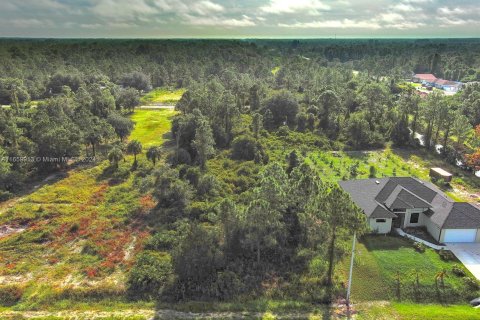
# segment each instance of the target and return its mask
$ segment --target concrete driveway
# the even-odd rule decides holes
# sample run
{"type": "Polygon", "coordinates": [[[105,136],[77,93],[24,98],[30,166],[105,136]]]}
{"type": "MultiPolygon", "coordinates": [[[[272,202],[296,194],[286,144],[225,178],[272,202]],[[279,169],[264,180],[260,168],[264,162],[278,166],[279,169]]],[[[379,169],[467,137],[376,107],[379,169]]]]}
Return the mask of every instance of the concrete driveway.
{"type": "Polygon", "coordinates": [[[452,251],[455,255],[470,272],[480,281],[480,243],[447,243],[446,248],[452,251]]]}

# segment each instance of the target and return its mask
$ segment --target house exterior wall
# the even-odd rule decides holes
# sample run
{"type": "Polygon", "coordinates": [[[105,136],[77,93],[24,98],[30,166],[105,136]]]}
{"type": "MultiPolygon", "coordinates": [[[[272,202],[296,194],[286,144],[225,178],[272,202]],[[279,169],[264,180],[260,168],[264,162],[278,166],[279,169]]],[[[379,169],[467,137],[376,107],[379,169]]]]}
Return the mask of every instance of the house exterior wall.
{"type": "Polygon", "coordinates": [[[377,233],[384,234],[391,232],[392,218],[384,218],[385,222],[377,222],[375,218],[369,218],[369,225],[373,233],[377,233]]]}
{"type": "Polygon", "coordinates": [[[440,242],[440,235],[441,231],[440,227],[439,227],[431,221],[429,217],[425,217],[425,225],[427,229],[427,230],[434,239],[440,242]]]}
{"type": "Polygon", "coordinates": [[[425,226],[425,220],[428,218],[422,213],[427,209],[423,208],[416,208],[412,209],[408,209],[406,210],[404,222],[403,227],[414,227],[425,226]],[[419,216],[418,223],[410,223],[410,218],[412,213],[420,213],[419,216]]]}

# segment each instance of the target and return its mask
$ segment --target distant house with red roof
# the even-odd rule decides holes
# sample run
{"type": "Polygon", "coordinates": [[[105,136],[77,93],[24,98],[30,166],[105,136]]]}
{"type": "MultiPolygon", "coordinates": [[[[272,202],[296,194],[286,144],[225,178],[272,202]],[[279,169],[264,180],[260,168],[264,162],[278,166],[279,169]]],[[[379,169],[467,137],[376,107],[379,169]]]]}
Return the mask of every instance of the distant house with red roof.
{"type": "Polygon", "coordinates": [[[416,83],[420,83],[428,87],[434,87],[449,92],[455,92],[459,91],[462,87],[463,83],[457,81],[453,81],[437,78],[432,74],[416,74],[412,77],[412,81],[416,83]]]}
{"type": "Polygon", "coordinates": [[[412,79],[413,82],[420,83],[428,85],[432,85],[437,79],[433,74],[415,74],[412,79]]]}
{"type": "Polygon", "coordinates": [[[441,89],[448,92],[456,92],[460,90],[463,84],[461,82],[446,80],[442,79],[438,79],[434,82],[434,86],[439,89],[441,89]]]}

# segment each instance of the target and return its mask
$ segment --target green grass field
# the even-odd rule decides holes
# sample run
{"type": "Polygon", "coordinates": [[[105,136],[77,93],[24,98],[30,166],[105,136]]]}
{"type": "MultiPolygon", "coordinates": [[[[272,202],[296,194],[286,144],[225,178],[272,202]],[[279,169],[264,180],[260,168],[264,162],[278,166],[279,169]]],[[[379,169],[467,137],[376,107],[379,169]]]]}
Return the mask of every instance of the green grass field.
{"type": "Polygon", "coordinates": [[[149,105],[150,104],[175,104],[181,98],[183,94],[186,90],[184,89],[178,89],[160,88],[156,88],[144,95],[141,99],[141,103],[149,105]]]}
{"type": "MultiPolygon", "coordinates": [[[[410,299],[414,281],[418,271],[421,286],[431,287],[435,285],[435,275],[445,269],[449,274],[445,280],[445,286],[462,291],[468,289],[464,283],[463,279],[451,273],[452,266],[460,263],[456,261],[443,261],[435,250],[429,249],[422,253],[417,252],[413,247],[411,242],[403,238],[387,236],[364,236],[362,241],[358,243],[357,254],[355,262],[352,289],[352,295],[354,299],[360,301],[393,300],[397,299],[394,285],[399,271],[402,285],[401,295],[404,290],[405,299],[410,299]]],[[[341,270],[346,278],[348,268],[348,260],[343,266],[341,270]]],[[[468,274],[467,270],[463,268],[468,274]]]]}
{"type": "MultiPolygon", "coordinates": [[[[434,250],[428,248],[423,254],[415,251],[410,241],[402,238],[386,236],[365,236],[357,245],[352,284],[352,299],[358,306],[359,313],[358,320],[367,320],[390,319],[394,320],[455,319],[480,319],[480,313],[476,310],[467,305],[468,299],[464,301],[460,300],[450,305],[436,301],[436,294],[432,294],[432,289],[435,284],[435,276],[437,272],[446,269],[448,274],[445,279],[446,295],[452,287],[458,291],[468,290],[462,279],[451,272],[451,267],[459,262],[453,261],[444,262],[434,250]],[[420,303],[413,303],[412,298],[412,290],[417,271],[419,275],[420,286],[424,288],[420,295],[425,295],[429,298],[419,297],[420,303]],[[388,301],[397,301],[395,283],[397,275],[397,271],[400,272],[402,302],[385,302],[388,301]]],[[[346,281],[349,267],[349,259],[345,259],[337,270],[341,277],[346,281]]]]}
{"type": "Polygon", "coordinates": [[[162,144],[167,136],[170,132],[171,124],[171,119],[177,112],[173,110],[163,109],[150,110],[146,109],[137,109],[131,117],[135,124],[135,128],[129,138],[131,140],[137,140],[141,142],[144,148],[153,145],[158,145],[162,144]]]}
{"type": "Polygon", "coordinates": [[[456,305],[446,306],[435,304],[393,303],[384,302],[380,303],[370,303],[358,306],[359,313],[355,319],[362,320],[476,320],[480,319],[480,312],[467,305],[456,305]]]}

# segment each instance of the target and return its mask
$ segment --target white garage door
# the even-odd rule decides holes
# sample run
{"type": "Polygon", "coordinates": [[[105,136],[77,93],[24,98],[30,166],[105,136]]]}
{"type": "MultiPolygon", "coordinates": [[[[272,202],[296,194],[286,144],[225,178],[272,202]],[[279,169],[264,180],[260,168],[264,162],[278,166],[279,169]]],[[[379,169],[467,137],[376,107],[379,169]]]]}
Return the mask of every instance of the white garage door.
{"type": "Polygon", "coordinates": [[[475,242],[476,234],[477,229],[445,229],[444,243],[445,242],[475,242]]]}

